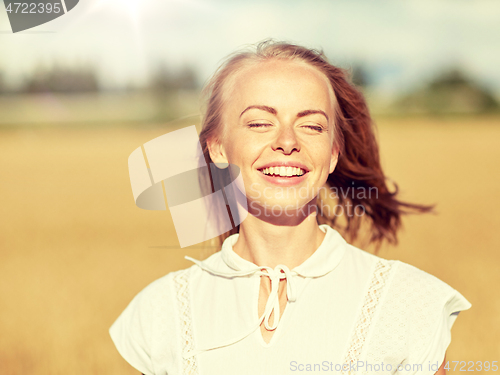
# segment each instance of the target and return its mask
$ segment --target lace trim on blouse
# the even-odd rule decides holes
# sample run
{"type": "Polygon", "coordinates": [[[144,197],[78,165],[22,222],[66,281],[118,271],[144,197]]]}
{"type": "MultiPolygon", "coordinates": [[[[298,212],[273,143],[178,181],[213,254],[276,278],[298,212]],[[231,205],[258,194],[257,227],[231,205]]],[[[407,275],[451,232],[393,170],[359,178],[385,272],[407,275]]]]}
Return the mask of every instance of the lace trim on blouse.
{"type": "MultiPolygon", "coordinates": [[[[384,289],[392,268],[392,261],[391,263],[385,260],[379,260],[375,265],[369,287],[365,296],[362,308],[359,314],[358,319],[351,337],[350,343],[345,357],[343,369],[350,369],[350,363],[356,363],[360,357],[370,329],[373,318],[379,306],[384,289]]],[[[349,374],[352,372],[343,370],[341,374],[349,374]]]]}
{"type": "MultiPolygon", "coordinates": [[[[348,369],[351,362],[356,363],[359,359],[361,354],[369,332],[373,318],[380,304],[381,298],[383,291],[392,269],[392,263],[385,260],[379,260],[375,265],[369,287],[365,296],[362,308],[350,340],[349,348],[345,356],[343,368],[348,369]]],[[[189,293],[189,275],[190,267],[174,276],[174,281],[177,297],[177,304],[179,313],[182,341],[182,349],[183,353],[194,350],[194,339],[191,321],[191,314],[189,293]]],[[[195,375],[199,374],[196,356],[183,357],[182,365],[183,369],[183,374],[190,375],[195,375]]],[[[343,374],[348,374],[350,371],[342,371],[343,374]]]]}
{"type": "MultiPolygon", "coordinates": [[[[178,273],[174,278],[174,285],[176,290],[179,321],[181,329],[182,351],[184,352],[194,350],[194,338],[192,329],[191,312],[191,304],[189,292],[189,282],[190,268],[178,273]]],[[[187,358],[183,357],[182,364],[182,374],[187,375],[195,375],[199,374],[196,356],[194,356],[187,358]]]]}

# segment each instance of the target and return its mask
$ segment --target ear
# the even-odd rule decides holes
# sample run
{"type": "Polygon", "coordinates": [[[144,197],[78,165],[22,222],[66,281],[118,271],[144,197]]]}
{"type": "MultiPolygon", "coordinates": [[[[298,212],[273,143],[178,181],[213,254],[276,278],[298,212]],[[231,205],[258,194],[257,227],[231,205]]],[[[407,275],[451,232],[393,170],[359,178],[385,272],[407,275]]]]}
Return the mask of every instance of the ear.
{"type": "Polygon", "coordinates": [[[210,138],[212,139],[207,140],[207,144],[211,160],[216,164],[226,164],[227,167],[228,162],[225,151],[224,147],[220,141],[221,140],[219,140],[215,138],[210,138]]]}
{"type": "Polygon", "coordinates": [[[329,174],[333,173],[338,162],[339,152],[339,151],[338,147],[334,145],[332,151],[332,153],[330,163],[329,174]]]}

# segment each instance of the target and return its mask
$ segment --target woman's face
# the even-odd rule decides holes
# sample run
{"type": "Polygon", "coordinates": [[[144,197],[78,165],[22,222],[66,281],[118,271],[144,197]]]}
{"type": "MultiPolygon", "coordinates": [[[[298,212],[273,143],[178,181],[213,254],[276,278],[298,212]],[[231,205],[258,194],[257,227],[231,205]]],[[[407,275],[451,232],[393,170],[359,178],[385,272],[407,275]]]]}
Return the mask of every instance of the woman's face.
{"type": "Polygon", "coordinates": [[[223,134],[219,135],[219,142],[208,142],[212,160],[216,163],[228,163],[238,166],[241,171],[249,206],[249,211],[255,214],[256,210],[293,215],[295,211],[305,206],[316,197],[319,188],[323,186],[329,174],[333,172],[337,161],[338,153],[334,146],[334,108],[336,101],[328,79],[319,70],[304,63],[291,61],[271,60],[250,65],[238,72],[225,90],[226,98],[223,115],[223,134]]]}

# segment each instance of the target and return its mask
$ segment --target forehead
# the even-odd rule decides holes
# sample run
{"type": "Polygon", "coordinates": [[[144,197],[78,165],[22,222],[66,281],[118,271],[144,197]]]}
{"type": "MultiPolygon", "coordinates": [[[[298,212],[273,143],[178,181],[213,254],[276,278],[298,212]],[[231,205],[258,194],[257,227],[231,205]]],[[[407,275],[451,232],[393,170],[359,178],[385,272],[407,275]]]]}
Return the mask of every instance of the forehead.
{"type": "Polygon", "coordinates": [[[257,104],[276,105],[295,105],[299,103],[304,107],[320,106],[327,110],[333,110],[335,99],[334,93],[328,78],[316,68],[302,61],[274,60],[260,62],[254,62],[242,68],[232,76],[226,91],[227,95],[226,102],[229,106],[228,110],[233,106],[237,106],[257,104]]]}

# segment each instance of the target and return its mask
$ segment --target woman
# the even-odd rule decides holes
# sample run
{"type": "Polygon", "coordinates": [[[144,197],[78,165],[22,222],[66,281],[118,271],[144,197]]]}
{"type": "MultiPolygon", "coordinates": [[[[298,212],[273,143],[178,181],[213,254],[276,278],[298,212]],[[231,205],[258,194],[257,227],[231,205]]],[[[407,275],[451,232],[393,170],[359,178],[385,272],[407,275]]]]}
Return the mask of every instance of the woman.
{"type": "Polygon", "coordinates": [[[388,188],[381,166],[371,120],[363,97],[347,80],[342,70],[329,64],[322,53],[292,44],[268,41],[258,44],[256,50],[235,54],[218,70],[207,86],[208,102],[200,138],[207,163],[235,165],[241,170],[249,213],[241,224],[225,235],[221,251],[202,261],[191,259],[196,264],[187,269],[171,273],[154,282],[137,295],[111,328],[111,335],[119,351],[130,364],[145,374],[286,374],[301,371],[321,371],[343,373],[403,373],[442,374],[446,349],[451,339],[450,330],[459,312],[472,306],[460,293],[436,278],[407,264],[382,259],[349,245],[334,227],[340,230],[351,240],[357,237],[361,224],[370,224],[370,241],[380,244],[384,240],[395,243],[401,215],[408,212],[427,212],[432,208],[399,201],[388,188]]]}

